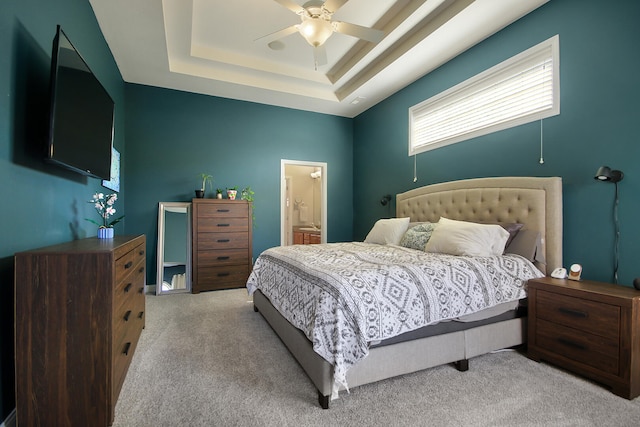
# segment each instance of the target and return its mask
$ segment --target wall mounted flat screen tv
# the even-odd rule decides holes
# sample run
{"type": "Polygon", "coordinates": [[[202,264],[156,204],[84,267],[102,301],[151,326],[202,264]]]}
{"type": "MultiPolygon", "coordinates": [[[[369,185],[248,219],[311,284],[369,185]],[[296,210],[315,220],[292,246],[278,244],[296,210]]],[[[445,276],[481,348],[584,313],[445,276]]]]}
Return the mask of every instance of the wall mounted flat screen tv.
{"type": "Polygon", "coordinates": [[[88,176],[109,180],[110,176],[114,121],[114,102],[59,26],[53,43],[51,81],[51,101],[47,157],[48,161],[88,176]]]}

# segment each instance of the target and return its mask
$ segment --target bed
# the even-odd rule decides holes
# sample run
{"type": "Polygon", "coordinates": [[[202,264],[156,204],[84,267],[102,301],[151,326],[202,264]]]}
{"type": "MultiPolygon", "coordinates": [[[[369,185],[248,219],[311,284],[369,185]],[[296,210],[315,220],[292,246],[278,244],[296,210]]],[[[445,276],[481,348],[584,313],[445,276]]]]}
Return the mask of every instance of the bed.
{"type": "MultiPolygon", "coordinates": [[[[323,408],[328,408],[331,399],[338,397],[338,391],[452,362],[460,370],[468,370],[470,358],[498,350],[526,343],[526,320],[521,305],[526,295],[526,278],[537,277],[562,265],[562,183],[559,177],[497,177],[472,179],[435,184],[396,195],[396,218],[407,218],[411,223],[457,221],[479,223],[522,224],[520,232],[537,236],[535,247],[530,256],[510,255],[480,258],[472,262],[465,257],[445,257],[443,264],[468,263],[472,270],[479,270],[475,262],[488,266],[481,274],[487,276],[488,283],[506,282],[510,287],[489,292],[480,290],[482,303],[470,303],[464,294],[456,304],[432,312],[429,301],[413,313],[405,307],[396,313],[392,302],[384,305],[385,318],[377,329],[370,323],[349,323],[351,318],[364,322],[371,307],[356,305],[353,301],[367,300],[367,292],[355,289],[362,279],[378,281],[366,271],[352,274],[346,269],[336,269],[352,283],[346,287],[347,296],[333,297],[332,291],[316,291],[310,281],[326,283],[335,281],[337,273],[329,267],[362,261],[362,265],[385,266],[396,284],[411,280],[417,268],[404,265],[398,270],[386,265],[416,259],[420,266],[419,271],[434,275],[439,268],[426,267],[425,257],[433,255],[391,244],[382,252],[373,244],[357,242],[270,249],[261,254],[247,283],[248,291],[253,295],[254,309],[263,316],[300,364],[318,390],[318,401],[323,408]],[[517,290],[511,270],[526,271],[517,290]],[[334,320],[319,312],[318,305],[328,305],[330,312],[337,313],[334,320]],[[311,268],[323,258],[328,264],[311,268]],[[286,276],[282,271],[294,271],[298,276],[286,276]],[[281,295],[274,292],[275,287],[289,292],[281,295]],[[287,310],[285,306],[300,308],[298,312],[287,310]],[[509,306],[493,315],[496,307],[509,306]],[[318,277],[310,278],[313,269],[318,277]]],[[[400,297],[402,285],[392,289],[400,297]]],[[[412,297],[413,306],[420,299],[412,297]]],[[[430,293],[428,289],[414,292],[430,293]]]]}

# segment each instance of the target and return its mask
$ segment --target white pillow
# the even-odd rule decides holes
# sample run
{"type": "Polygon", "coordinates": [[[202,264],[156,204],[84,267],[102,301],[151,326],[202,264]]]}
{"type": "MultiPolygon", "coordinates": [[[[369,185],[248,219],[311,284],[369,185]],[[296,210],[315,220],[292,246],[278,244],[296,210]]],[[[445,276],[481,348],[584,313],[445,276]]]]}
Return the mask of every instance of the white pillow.
{"type": "Polygon", "coordinates": [[[400,242],[409,225],[410,218],[402,218],[382,219],[377,221],[364,240],[365,243],[372,243],[385,245],[388,244],[399,245],[400,242]]]}
{"type": "Polygon", "coordinates": [[[441,217],[438,223],[425,247],[425,251],[455,255],[476,256],[481,256],[502,255],[507,241],[510,234],[501,225],[487,224],[481,224],[463,221],[452,220],[441,217]]]}

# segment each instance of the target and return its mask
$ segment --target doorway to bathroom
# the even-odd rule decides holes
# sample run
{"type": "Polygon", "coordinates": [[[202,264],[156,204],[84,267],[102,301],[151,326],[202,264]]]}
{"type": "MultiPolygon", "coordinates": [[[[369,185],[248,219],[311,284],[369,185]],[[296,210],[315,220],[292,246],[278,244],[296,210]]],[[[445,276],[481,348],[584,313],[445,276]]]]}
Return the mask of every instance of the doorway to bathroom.
{"type": "Polygon", "coordinates": [[[281,159],[281,245],[326,243],[327,239],[327,163],[321,162],[287,160],[281,159]]]}

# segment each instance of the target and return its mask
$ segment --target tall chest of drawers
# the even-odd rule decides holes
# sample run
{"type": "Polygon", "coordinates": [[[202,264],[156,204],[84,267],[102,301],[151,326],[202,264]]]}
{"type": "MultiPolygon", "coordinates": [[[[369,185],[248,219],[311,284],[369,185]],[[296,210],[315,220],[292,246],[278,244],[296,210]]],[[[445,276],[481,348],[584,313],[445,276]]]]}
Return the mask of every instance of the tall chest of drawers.
{"type": "Polygon", "coordinates": [[[89,426],[104,426],[113,424],[115,406],[141,332],[145,325],[145,236],[117,236],[112,239],[86,239],[15,254],[15,306],[16,420],[18,426],[78,425],[89,426]]]}
{"type": "Polygon", "coordinates": [[[588,281],[575,281],[550,278],[528,280],[528,356],[536,361],[545,360],[596,381],[610,388],[615,394],[630,399],[640,396],[640,293],[631,287],[588,281]]]}
{"type": "Polygon", "coordinates": [[[252,261],[252,225],[251,204],[245,200],[211,199],[192,199],[192,243],[193,247],[192,260],[192,293],[198,293],[203,291],[244,287],[251,271],[252,261]]]}

